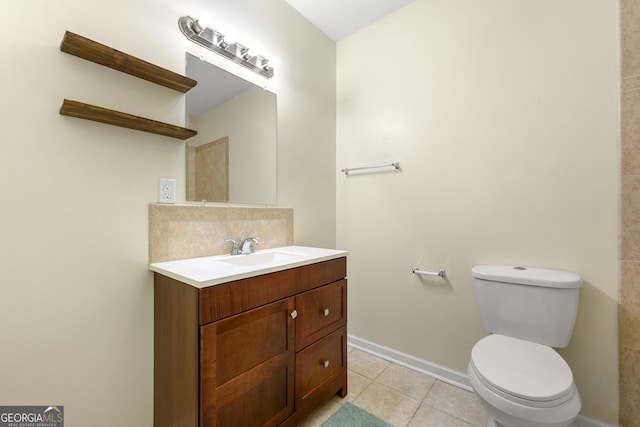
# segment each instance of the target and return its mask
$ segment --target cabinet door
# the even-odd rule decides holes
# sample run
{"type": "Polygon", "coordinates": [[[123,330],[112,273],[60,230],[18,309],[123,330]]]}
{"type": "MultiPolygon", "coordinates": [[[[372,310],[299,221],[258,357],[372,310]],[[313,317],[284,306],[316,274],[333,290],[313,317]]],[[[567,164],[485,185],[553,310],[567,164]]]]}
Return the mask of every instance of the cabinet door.
{"type": "Polygon", "coordinates": [[[328,285],[300,294],[296,298],[296,306],[298,313],[296,328],[296,352],[304,348],[342,326],[346,325],[347,315],[347,280],[343,279],[328,285]]]}
{"type": "Polygon", "coordinates": [[[238,426],[242,427],[259,426],[273,426],[279,424],[293,412],[294,366],[294,323],[291,313],[294,309],[294,298],[289,298],[216,322],[201,326],[201,417],[203,426],[238,426]]]}

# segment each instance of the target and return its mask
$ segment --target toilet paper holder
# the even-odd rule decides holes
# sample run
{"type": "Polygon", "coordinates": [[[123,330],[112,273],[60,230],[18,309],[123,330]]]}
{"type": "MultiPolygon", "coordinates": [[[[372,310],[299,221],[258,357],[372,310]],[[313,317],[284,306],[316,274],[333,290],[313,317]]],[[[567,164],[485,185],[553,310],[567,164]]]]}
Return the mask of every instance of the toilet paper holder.
{"type": "Polygon", "coordinates": [[[435,276],[445,278],[446,276],[446,272],[444,268],[436,272],[422,270],[417,266],[416,265],[412,271],[414,274],[428,276],[435,276]]]}

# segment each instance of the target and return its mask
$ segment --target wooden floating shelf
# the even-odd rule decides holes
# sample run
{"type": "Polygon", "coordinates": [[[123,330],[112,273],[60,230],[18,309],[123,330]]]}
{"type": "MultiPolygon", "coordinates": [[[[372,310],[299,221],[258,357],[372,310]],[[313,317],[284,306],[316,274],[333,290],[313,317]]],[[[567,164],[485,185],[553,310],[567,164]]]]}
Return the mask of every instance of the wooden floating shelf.
{"type": "Polygon", "coordinates": [[[60,114],[122,127],[171,137],[184,140],[197,135],[197,131],[145,118],[76,101],[65,99],[60,110],[60,114]]]}
{"type": "Polygon", "coordinates": [[[185,93],[197,84],[197,81],[158,66],[71,32],[66,31],[60,46],[59,50],[134,76],[181,92],[185,93]]]}

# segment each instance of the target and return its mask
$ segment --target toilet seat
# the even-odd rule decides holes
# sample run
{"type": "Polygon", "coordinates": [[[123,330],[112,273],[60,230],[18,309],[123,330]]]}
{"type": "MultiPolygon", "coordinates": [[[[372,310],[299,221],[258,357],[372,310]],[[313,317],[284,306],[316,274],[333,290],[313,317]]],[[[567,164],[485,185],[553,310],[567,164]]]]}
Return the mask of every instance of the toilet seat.
{"type": "Polygon", "coordinates": [[[551,348],[543,345],[497,334],[485,337],[472,348],[470,366],[474,371],[482,384],[493,392],[508,400],[530,407],[546,408],[560,405],[572,398],[576,391],[571,370],[562,357],[551,348]]]}

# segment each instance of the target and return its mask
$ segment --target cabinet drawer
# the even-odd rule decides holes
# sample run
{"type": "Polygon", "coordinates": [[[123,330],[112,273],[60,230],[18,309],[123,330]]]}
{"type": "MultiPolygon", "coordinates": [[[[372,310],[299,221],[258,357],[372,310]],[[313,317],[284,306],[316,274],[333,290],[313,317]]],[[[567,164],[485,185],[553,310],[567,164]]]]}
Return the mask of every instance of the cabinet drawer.
{"type": "Polygon", "coordinates": [[[343,327],[324,338],[296,354],[295,370],[296,368],[296,406],[301,406],[306,398],[310,396],[325,383],[331,380],[337,375],[342,375],[346,369],[346,327],[343,327]]]}
{"type": "Polygon", "coordinates": [[[296,296],[296,309],[298,312],[298,316],[296,320],[296,351],[301,350],[333,331],[346,324],[347,312],[347,281],[344,279],[331,284],[300,294],[296,296]]]}
{"type": "Polygon", "coordinates": [[[200,289],[198,304],[200,326],[266,304],[342,279],[346,276],[346,258],[342,257],[309,265],[266,274],[200,289]]]}
{"type": "Polygon", "coordinates": [[[299,268],[300,274],[300,280],[298,285],[297,292],[303,292],[342,279],[346,277],[346,257],[342,257],[313,264],[302,267],[299,268]]]}

